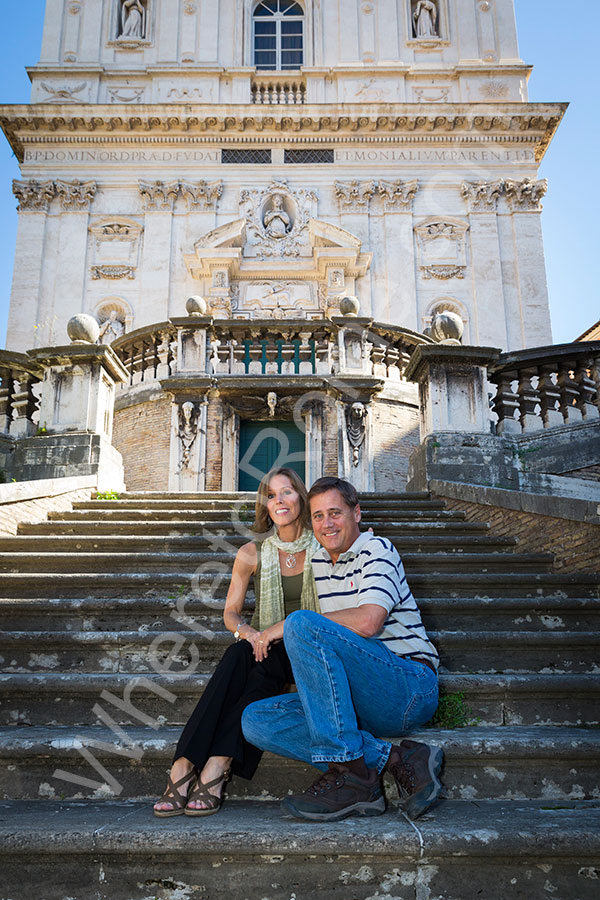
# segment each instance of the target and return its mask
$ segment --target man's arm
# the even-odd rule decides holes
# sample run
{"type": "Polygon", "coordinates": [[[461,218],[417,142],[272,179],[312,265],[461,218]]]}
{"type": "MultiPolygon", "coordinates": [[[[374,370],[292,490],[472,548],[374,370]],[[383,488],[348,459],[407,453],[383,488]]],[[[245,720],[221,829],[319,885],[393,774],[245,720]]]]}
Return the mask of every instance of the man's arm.
{"type": "Polygon", "coordinates": [[[366,603],[358,607],[323,613],[325,617],[364,637],[373,637],[381,631],[388,614],[387,610],[379,605],[366,603]]]}

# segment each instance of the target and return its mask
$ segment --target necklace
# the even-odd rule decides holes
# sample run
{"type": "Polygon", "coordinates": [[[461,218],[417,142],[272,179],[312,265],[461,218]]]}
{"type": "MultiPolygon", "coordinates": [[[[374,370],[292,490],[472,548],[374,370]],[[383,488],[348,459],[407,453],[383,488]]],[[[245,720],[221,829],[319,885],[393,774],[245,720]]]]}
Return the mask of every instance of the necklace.
{"type": "Polygon", "coordinates": [[[293,553],[288,553],[285,560],[285,564],[288,569],[293,569],[296,565],[296,555],[293,553]]]}

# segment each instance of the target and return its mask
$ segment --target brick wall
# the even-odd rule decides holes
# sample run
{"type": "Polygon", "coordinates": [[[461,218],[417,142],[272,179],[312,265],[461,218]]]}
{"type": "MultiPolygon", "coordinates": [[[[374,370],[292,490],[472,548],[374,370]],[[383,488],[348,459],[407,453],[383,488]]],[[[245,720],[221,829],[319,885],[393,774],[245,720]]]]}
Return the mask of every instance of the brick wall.
{"type": "Polygon", "coordinates": [[[208,404],[207,412],[206,457],[206,491],[220,491],[222,486],[222,431],[223,403],[219,397],[210,397],[208,404]]]}
{"type": "Polygon", "coordinates": [[[122,454],[125,477],[125,483],[128,490],[167,490],[169,474],[169,454],[171,423],[171,402],[168,397],[159,397],[115,411],[112,444],[122,454]]]}
{"type": "Polygon", "coordinates": [[[411,453],[419,444],[419,425],[417,409],[402,403],[397,403],[375,399],[372,404],[373,416],[372,430],[373,446],[373,464],[375,476],[374,490],[379,491],[401,491],[405,489],[408,476],[408,459],[411,453]]]}
{"type": "Polygon", "coordinates": [[[519,542],[516,550],[526,552],[549,552],[554,554],[553,570],[565,573],[583,572],[594,573],[600,569],[600,526],[516,510],[485,504],[480,504],[446,497],[441,498],[445,500],[448,509],[464,511],[468,520],[489,522],[493,535],[516,537],[519,542]]]}
{"type": "Polygon", "coordinates": [[[324,406],[323,417],[324,436],[323,437],[323,477],[334,477],[339,475],[338,444],[338,432],[337,405],[328,398],[324,406]]]}

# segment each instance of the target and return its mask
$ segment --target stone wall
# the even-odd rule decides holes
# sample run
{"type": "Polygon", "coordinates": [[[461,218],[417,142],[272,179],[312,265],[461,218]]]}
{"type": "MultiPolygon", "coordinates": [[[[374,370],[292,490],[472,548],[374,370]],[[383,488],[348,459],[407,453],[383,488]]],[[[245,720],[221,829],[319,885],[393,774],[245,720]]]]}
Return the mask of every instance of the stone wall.
{"type": "MultiPolygon", "coordinates": [[[[445,500],[448,509],[465,512],[468,521],[484,521],[489,523],[492,535],[514,537],[518,539],[517,552],[546,552],[554,554],[553,571],[565,573],[593,573],[597,571],[600,554],[600,525],[532,512],[489,503],[479,503],[447,495],[451,493],[457,494],[465,486],[453,485],[447,489],[440,485],[434,495],[445,500]]],[[[504,494],[514,494],[503,490],[504,494]]]]}
{"type": "Polygon", "coordinates": [[[568,472],[563,472],[563,477],[575,478],[579,478],[587,480],[600,481],[600,465],[595,465],[591,466],[585,467],[568,472]]]}
{"type": "Polygon", "coordinates": [[[419,444],[419,432],[418,409],[401,404],[377,400],[373,405],[373,450],[372,463],[374,470],[374,491],[401,491],[405,489],[408,477],[408,461],[410,454],[419,444]]]}
{"type": "Polygon", "coordinates": [[[66,511],[71,509],[74,501],[89,500],[92,490],[96,485],[96,478],[92,476],[52,479],[29,482],[22,482],[0,485],[0,535],[12,535],[17,534],[19,523],[37,523],[45,520],[49,511],[66,511]]]}
{"type": "Polygon", "coordinates": [[[327,402],[324,406],[323,419],[324,434],[323,441],[323,477],[333,477],[339,475],[339,463],[338,454],[339,450],[337,409],[334,403],[327,402]]]}
{"type": "Polygon", "coordinates": [[[138,404],[115,409],[112,444],[122,454],[125,477],[125,483],[128,490],[168,490],[169,472],[169,453],[171,422],[171,403],[168,397],[158,395],[138,404]]]}

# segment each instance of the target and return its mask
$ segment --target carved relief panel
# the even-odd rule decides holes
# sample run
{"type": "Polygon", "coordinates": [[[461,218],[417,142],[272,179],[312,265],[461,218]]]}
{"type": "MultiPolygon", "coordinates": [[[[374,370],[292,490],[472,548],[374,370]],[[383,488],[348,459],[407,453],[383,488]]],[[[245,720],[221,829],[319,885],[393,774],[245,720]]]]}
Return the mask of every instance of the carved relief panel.
{"type": "Polygon", "coordinates": [[[93,280],[104,279],[116,280],[124,278],[131,279],[135,278],[138,264],[142,226],[131,218],[115,217],[105,218],[90,226],[91,250],[92,265],[91,270],[93,280]]]}
{"type": "Polygon", "coordinates": [[[414,227],[419,265],[423,279],[437,278],[436,279],[464,278],[467,263],[466,254],[466,243],[465,236],[469,225],[458,220],[444,220],[437,218],[428,220],[414,227]]]}
{"type": "Polygon", "coordinates": [[[285,181],[273,181],[266,189],[242,189],[240,196],[240,215],[245,219],[248,239],[244,252],[244,256],[275,257],[296,257],[309,255],[311,251],[308,232],[309,220],[316,215],[317,205],[317,196],[315,192],[301,189],[291,190],[285,181]]]}

